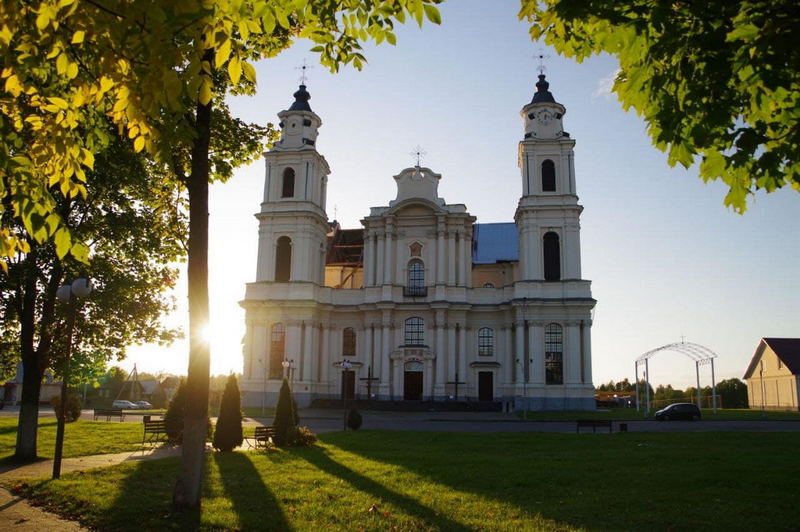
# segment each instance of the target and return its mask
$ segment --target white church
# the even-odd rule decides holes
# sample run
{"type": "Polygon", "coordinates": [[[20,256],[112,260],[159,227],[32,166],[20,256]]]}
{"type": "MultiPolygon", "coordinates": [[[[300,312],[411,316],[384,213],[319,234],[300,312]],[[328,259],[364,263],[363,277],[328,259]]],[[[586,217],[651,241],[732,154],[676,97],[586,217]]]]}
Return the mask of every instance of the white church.
{"type": "Polygon", "coordinates": [[[266,155],[265,187],[260,210],[257,272],[241,304],[246,311],[244,351],[243,399],[245,406],[275,405],[283,377],[290,378],[297,403],[304,407],[316,399],[358,398],[379,401],[447,401],[510,405],[513,409],[595,409],[591,359],[592,299],[589,281],[581,276],[579,206],[573,160],[575,142],[563,128],[564,106],[554,100],[544,75],[540,75],[532,101],[521,109],[525,132],[518,151],[522,193],[512,222],[480,224],[462,204],[450,204],[437,193],[441,175],[425,167],[406,168],[394,177],[398,194],[385,205],[371,208],[356,229],[345,229],[327,219],[326,194],[330,167],[316,147],[321,118],[309,107],[310,93],[301,85],[290,108],[279,113],[282,137],[266,155]]]}

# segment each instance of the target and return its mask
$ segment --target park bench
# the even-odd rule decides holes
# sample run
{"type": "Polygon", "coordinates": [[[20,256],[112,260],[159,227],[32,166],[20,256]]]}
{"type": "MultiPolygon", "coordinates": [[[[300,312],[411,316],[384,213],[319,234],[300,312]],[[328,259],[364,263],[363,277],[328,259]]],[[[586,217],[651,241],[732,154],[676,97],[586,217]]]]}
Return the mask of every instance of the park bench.
{"type": "Polygon", "coordinates": [[[246,438],[246,443],[252,448],[267,447],[273,443],[273,439],[275,435],[275,430],[273,426],[257,426],[255,429],[255,433],[253,437],[246,438]],[[253,439],[253,443],[249,442],[253,439]]]}
{"type": "Polygon", "coordinates": [[[120,409],[94,409],[94,420],[97,421],[101,417],[105,417],[107,422],[113,417],[119,417],[120,421],[124,421],[125,413],[120,409]]]}
{"type": "Polygon", "coordinates": [[[143,420],[143,426],[144,430],[143,435],[142,446],[146,443],[153,444],[167,441],[168,436],[166,432],[165,424],[165,420],[143,420]]]}
{"type": "Polygon", "coordinates": [[[593,433],[597,433],[596,432],[598,428],[608,428],[608,432],[613,433],[613,429],[612,420],[586,419],[583,420],[577,420],[576,432],[579,433],[581,432],[581,428],[588,427],[592,428],[593,433]]]}

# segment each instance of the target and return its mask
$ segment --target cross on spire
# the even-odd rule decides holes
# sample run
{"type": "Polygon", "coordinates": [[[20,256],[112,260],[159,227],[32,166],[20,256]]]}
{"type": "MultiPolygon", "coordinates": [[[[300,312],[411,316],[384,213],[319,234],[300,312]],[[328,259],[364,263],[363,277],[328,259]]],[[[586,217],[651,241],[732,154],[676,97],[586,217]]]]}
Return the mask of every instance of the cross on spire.
{"type": "Polygon", "coordinates": [[[540,48],[538,52],[534,57],[539,60],[538,69],[539,73],[542,74],[547,70],[545,63],[545,60],[550,58],[550,56],[544,54],[544,48],[540,48]]]}
{"type": "Polygon", "coordinates": [[[295,70],[301,70],[302,72],[301,76],[299,80],[301,84],[305,85],[307,78],[307,70],[313,68],[313,66],[307,64],[305,57],[301,65],[302,66],[295,67],[295,70]]]}
{"type": "Polygon", "coordinates": [[[416,167],[419,167],[421,160],[427,153],[421,146],[417,145],[409,155],[416,158],[416,167]]]}

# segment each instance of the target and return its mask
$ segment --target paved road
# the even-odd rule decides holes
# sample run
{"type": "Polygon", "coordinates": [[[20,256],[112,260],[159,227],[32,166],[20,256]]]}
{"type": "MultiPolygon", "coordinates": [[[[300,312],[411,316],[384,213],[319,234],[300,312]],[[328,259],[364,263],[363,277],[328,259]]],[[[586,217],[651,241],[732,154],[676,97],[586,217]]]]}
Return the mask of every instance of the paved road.
{"type": "MultiPolygon", "coordinates": [[[[364,429],[441,431],[454,432],[549,432],[572,433],[576,431],[575,421],[524,421],[511,414],[491,412],[485,413],[439,412],[404,412],[362,411],[364,429]]],[[[683,422],[679,421],[663,422],[639,420],[622,422],[627,423],[629,432],[698,432],[721,431],[786,432],[800,431],[800,420],[706,420],[696,422],[683,422]]],[[[299,411],[300,423],[319,433],[342,430],[344,423],[342,410],[318,409],[305,409],[299,411]]],[[[273,419],[245,418],[245,425],[252,426],[271,423],[273,419]]],[[[18,416],[18,409],[13,408],[0,410],[0,416],[18,416]]],[[[141,423],[141,414],[126,415],[126,422],[141,423]]],[[[52,409],[44,407],[40,412],[40,417],[54,417],[52,409]]],[[[92,411],[84,409],[81,419],[92,420],[92,411]]],[[[618,432],[620,421],[614,421],[614,431],[618,432]]]]}

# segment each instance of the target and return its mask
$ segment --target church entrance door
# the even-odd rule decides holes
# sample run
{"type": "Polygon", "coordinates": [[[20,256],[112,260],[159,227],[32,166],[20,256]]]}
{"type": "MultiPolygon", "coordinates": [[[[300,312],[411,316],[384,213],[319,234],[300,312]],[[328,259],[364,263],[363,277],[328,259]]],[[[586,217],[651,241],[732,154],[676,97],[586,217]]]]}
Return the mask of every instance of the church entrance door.
{"type": "Polygon", "coordinates": [[[423,372],[419,371],[404,371],[404,400],[422,400],[423,386],[423,372]]]}
{"type": "Polygon", "coordinates": [[[355,371],[343,371],[342,374],[342,378],[341,395],[342,399],[354,399],[355,395],[355,371]]]}
{"type": "Polygon", "coordinates": [[[478,374],[478,389],[479,401],[486,401],[488,402],[493,401],[493,372],[489,371],[480,371],[478,374]]]}

